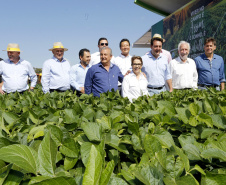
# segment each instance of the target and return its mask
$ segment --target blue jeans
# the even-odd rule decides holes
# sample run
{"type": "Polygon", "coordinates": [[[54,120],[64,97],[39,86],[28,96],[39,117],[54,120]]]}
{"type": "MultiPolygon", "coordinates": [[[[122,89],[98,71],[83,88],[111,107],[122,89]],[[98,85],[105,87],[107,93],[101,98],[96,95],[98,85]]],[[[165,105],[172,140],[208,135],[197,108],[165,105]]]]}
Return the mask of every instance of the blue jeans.
{"type": "Polygon", "coordinates": [[[155,89],[150,89],[148,88],[149,95],[152,96],[155,94],[158,94],[162,92],[166,91],[166,87],[164,86],[163,88],[159,90],[155,89]]]}

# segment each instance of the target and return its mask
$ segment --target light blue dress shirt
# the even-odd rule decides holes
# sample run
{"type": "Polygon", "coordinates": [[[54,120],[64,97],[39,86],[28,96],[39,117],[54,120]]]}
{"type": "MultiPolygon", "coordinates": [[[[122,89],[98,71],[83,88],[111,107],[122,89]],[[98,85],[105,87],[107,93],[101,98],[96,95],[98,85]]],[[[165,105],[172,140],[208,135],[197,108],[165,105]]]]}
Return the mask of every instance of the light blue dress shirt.
{"type": "Polygon", "coordinates": [[[21,59],[20,59],[18,63],[15,64],[8,59],[7,60],[1,61],[0,62],[0,75],[2,75],[3,83],[2,90],[8,93],[13,92],[17,92],[15,91],[21,92],[26,90],[29,89],[28,81],[28,77],[30,77],[31,83],[31,87],[35,87],[37,80],[37,76],[32,66],[28,61],[21,59]]]}
{"type": "Polygon", "coordinates": [[[151,51],[142,57],[143,63],[142,71],[145,73],[148,81],[148,87],[161,87],[165,85],[165,81],[171,79],[172,79],[169,66],[167,57],[165,56],[161,53],[159,57],[156,59],[151,53],[151,51]]]}
{"type": "Polygon", "coordinates": [[[50,89],[55,89],[63,91],[70,89],[70,79],[69,75],[70,69],[70,64],[67,60],[63,58],[63,59],[61,62],[56,58],[53,56],[52,58],[44,62],[42,72],[42,80],[41,78],[42,88],[43,92],[45,93],[49,92],[50,89]]]}
{"type": "Polygon", "coordinates": [[[75,89],[79,91],[81,90],[80,87],[84,87],[85,79],[86,74],[88,70],[90,67],[88,64],[85,69],[81,64],[77,64],[73,66],[72,65],[70,72],[70,85],[75,89]]]}

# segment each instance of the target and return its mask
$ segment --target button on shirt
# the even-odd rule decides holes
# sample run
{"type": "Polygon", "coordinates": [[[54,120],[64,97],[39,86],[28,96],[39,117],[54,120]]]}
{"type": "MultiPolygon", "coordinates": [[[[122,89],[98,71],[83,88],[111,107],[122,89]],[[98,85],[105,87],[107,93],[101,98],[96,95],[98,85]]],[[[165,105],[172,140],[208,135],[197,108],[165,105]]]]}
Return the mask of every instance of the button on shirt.
{"type": "Polygon", "coordinates": [[[159,57],[157,59],[151,54],[151,50],[150,52],[142,57],[143,63],[142,71],[146,74],[148,82],[148,86],[151,87],[161,87],[165,85],[165,81],[168,80],[172,78],[170,72],[168,61],[166,57],[161,53],[159,57]]]}
{"type": "Polygon", "coordinates": [[[112,64],[111,64],[108,72],[104,67],[101,62],[95,65],[90,68],[89,69],[86,75],[85,84],[85,93],[87,94],[91,94],[92,92],[94,96],[100,96],[100,93],[102,93],[113,90],[112,89],[112,88],[116,91],[118,88],[118,81],[122,82],[123,80],[123,76],[120,70],[116,65],[112,64]]]}
{"type": "Polygon", "coordinates": [[[44,62],[42,72],[42,78],[41,80],[43,92],[45,93],[49,92],[50,89],[57,89],[63,91],[70,89],[70,79],[69,75],[70,69],[70,63],[65,59],[64,59],[60,62],[58,59],[53,56],[53,58],[48,60],[44,62]]]}
{"type": "Polygon", "coordinates": [[[220,85],[220,83],[225,82],[224,66],[224,62],[222,57],[218,55],[214,54],[211,62],[208,58],[207,58],[205,54],[203,54],[195,58],[195,61],[198,73],[198,84],[209,85],[220,85]]]}
{"type": "Polygon", "coordinates": [[[189,58],[184,62],[179,58],[181,57],[177,57],[177,58],[171,61],[170,64],[170,69],[172,77],[172,81],[173,89],[178,89],[191,88],[196,89],[197,87],[198,76],[196,68],[196,64],[195,64],[194,60],[193,60],[189,58]]]}
{"type": "Polygon", "coordinates": [[[143,75],[141,72],[140,77],[138,80],[136,76],[133,72],[124,77],[122,85],[122,96],[124,97],[128,97],[128,98],[132,103],[132,99],[136,99],[140,96],[144,95],[148,95],[149,94],[147,88],[148,81],[147,80],[143,75]]]}
{"type": "Polygon", "coordinates": [[[85,79],[86,74],[89,68],[90,68],[88,64],[85,69],[81,64],[77,64],[73,66],[72,67],[70,71],[70,85],[75,89],[80,91],[81,90],[80,87],[84,87],[85,79]]]}
{"type": "Polygon", "coordinates": [[[31,87],[35,87],[37,80],[37,76],[33,68],[29,62],[25,60],[21,59],[15,64],[11,61],[8,59],[4,61],[0,61],[0,75],[2,75],[3,83],[2,90],[8,93],[13,92],[17,92],[15,91],[21,92],[26,90],[29,89],[28,83],[28,77],[30,77],[31,83],[31,87]]]}

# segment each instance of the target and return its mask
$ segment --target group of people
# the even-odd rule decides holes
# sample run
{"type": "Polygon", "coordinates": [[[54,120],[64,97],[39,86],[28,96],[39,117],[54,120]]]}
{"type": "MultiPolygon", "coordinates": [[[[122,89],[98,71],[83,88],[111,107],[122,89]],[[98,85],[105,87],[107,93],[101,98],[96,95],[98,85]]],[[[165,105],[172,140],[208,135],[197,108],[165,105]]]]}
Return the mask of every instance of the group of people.
{"type": "MultiPolygon", "coordinates": [[[[85,93],[100,97],[100,94],[112,90],[119,90],[123,97],[128,97],[131,102],[140,96],[145,95],[151,96],[167,90],[171,92],[175,89],[205,89],[210,87],[214,87],[218,90],[223,90],[225,81],[224,66],[223,58],[215,54],[216,46],[216,42],[214,38],[207,38],[204,43],[204,53],[194,59],[188,58],[190,50],[190,44],[185,41],[181,41],[178,45],[178,57],[172,60],[171,53],[161,48],[164,41],[160,34],[155,34],[151,40],[151,50],[141,57],[130,55],[130,41],[127,39],[122,39],[119,44],[121,54],[117,57],[113,57],[111,48],[108,45],[108,40],[105,38],[99,38],[98,43],[99,51],[91,55],[89,49],[80,49],[79,56],[80,63],[71,67],[69,62],[64,57],[64,52],[68,50],[61,42],[55,42],[53,48],[49,49],[53,54],[52,58],[44,62],[42,70],[42,80],[41,78],[42,89],[44,93],[50,93],[55,91],[62,92],[71,89],[79,96],[85,93]]],[[[20,58],[20,49],[18,44],[9,44],[7,48],[8,59],[0,61],[0,74],[3,80],[0,86],[0,93],[3,94],[17,91],[22,93],[28,89],[32,91],[36,85],[37,77],[31,64],[27,61],[20,58]],[[29,88],[27,81],[29,76],[31,83],[29,88]]]]}

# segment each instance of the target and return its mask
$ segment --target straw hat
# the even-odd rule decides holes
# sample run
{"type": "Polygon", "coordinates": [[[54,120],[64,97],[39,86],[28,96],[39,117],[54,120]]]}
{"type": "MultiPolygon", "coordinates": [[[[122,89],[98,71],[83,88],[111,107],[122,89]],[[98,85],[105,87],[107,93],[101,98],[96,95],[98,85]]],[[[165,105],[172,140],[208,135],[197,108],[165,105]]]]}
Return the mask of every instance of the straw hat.
{"type": "Polygon", "coordinates": [[[53,44],[53,48],[49,49],[49,51],[51,51],[55,49],[64,49],[64,51],[67,51],[69,49],[65,48],[64,48],[63,44],[60,42],[56,42],[53,44]]]}
{"type": "Polygon", "coordinates": [[[153,39],[154,38],[158,38],[162,40],[164,43],[165,41],[166,40],[162,38],[160,34],[154,34],[155,35],[151,38],[153,39]]]}
{"type": "Polygon", "coordinates": [[[9,43],[7,47],[7,50],[2,50],[4,51],[8,51],[17,52],[21,52],[20,49],[19,44],[13,43],[9,43]]]}

